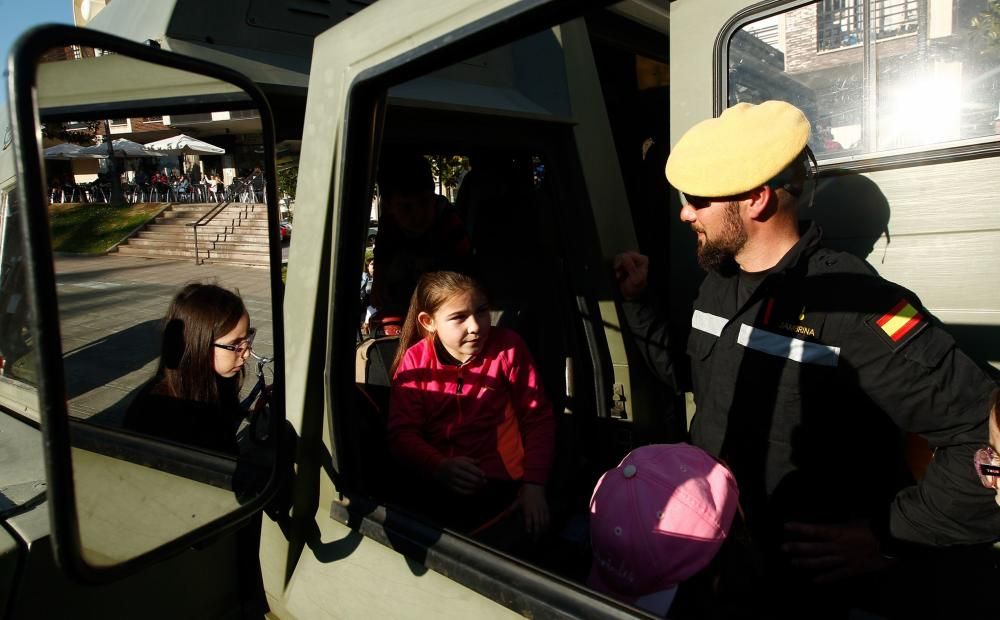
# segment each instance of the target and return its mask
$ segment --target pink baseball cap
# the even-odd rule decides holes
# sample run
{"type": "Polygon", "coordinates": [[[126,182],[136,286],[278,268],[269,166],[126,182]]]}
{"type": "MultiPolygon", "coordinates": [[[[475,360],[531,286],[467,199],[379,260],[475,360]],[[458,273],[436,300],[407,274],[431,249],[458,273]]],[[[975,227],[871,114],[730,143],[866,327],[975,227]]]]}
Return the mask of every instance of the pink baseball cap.
{"type": "Polygon", "coordinates": [[[689,444],[680,443],[643,446],[630,452],[617,467],[605,473],[597,483],[590,502],[590,531],[593,559],[588,586],[626,602],[664,615],[672,599],[670,589],[705,568],[716,554],[728,534],[738,504],[738,487],[732,474],[726,467],[702,450],[689,444]]]}

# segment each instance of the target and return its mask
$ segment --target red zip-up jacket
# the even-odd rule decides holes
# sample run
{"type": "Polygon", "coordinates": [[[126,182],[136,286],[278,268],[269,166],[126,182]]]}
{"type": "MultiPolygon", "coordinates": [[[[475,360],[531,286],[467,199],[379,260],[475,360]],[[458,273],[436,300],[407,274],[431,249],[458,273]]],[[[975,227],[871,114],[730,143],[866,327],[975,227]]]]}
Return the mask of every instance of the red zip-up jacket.
{"type": "Polygon", "coordinates": [[[550,403],[545,396],[531,355],[521,338],[511,330],[493,327],[482,352],[460,366],[430,339],[424,339],[409,348],[394,375],[389,409],[388,430],[389,445],[396,457],[419,468],[426,475],[432,475],[444,459],[461,456],[475,459],[487,478],[546,484],[554,453],[554,420],[550,403]]]}

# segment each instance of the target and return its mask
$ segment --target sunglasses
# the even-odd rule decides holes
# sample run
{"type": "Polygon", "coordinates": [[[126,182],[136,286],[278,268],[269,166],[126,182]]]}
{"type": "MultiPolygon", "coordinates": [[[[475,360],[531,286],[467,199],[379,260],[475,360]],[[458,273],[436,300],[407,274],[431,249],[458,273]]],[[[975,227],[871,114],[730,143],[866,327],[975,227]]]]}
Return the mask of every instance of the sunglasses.
{"type": "Polygon", "coordinates": [[[714,203],[723,202],[730,203],[741,199],[747,196],[748,192],[727,196],[705,197],[688,194],[680,192],[680,198],[683,205],[688,205],[697,210],[702,209],[714,203]]]}
{"type": "Polygon", "coordinates": [[[248,329],[248,334],[246,338],[238,343],[231,345],[227,344],[213,343],[213,346],[219,348],[234,352],[242,355],[248,350],[252,348],[253,341],[256,333],[256,328],[252,327],[248,329]]]}
{"type": "Polygon", "coordinates": [[[973,458],[973,461],[976,472],[983,486],[992,489],[996,489],[997,485],[998,477],[1000,477],[1000,459],[997,454],[992,448],[987,446],[977,450],[973,458]]]}

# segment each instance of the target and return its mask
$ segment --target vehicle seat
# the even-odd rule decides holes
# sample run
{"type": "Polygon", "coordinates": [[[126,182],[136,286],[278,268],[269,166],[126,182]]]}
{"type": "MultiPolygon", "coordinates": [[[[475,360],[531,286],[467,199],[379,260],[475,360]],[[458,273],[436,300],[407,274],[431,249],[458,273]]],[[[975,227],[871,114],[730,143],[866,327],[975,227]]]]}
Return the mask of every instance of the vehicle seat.
{"type": "Polygon", "coordinates": [[[389,453],[386,432],[391,381],[390,368],[399,345],[399,336],[385,336],[363,340],[356,348],[356,377],[357,399],[354,415],[349,423],[348,435],[351,439],[349,449],[353,453],[364,491],[374,498],[384,499],[390,491],[392,479],[392,459],[389,453]]]}

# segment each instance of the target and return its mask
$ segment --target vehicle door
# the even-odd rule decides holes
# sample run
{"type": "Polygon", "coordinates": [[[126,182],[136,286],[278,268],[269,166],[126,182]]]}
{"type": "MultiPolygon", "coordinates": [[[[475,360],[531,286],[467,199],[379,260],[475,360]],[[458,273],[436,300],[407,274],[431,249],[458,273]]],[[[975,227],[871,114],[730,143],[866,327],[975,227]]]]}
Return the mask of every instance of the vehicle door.
{"type": "MultiPolygon", "coordinates": [[[[593,4],[554,2],[466,2],[420,5],[380,0],[316,39],[296,192],[296,239],[290,250],[285,311],[287,324],[301,327],[288,334],[289,413],[300,437],[296,515],[287,527],[264,526],[261,558],[271,608],[294,615],[336,610],[345,614],[537,615],[605,616],[633,613],[584,586],[590,565],[586,521],[589,497],[597,478],[635,445],[665,435],[656,411],[631,387],[625,340],[619,328],[610,268],[611,257],[636,243],[619,153],[638,177],[644,138],[615,132],[604,103],[617,93],[604,72],[624,65],[634,78],[637,50],[617,54],[632,31],[658,41],[657,61],[665,56],[665,8],[649,11],[646,23],[593,4]],[[518,330],[536,359],[559,421],[550,502],[555,513],[551,551],[531,559],[512,557],[440,525],[393,492],[400,473],[386,445],[387,367],[376,382],[368,369],[381,342],[358,344],[358,281],[365,262],[370,210],[379,164],[384,154],[406,148],[427,156],[438,171],[442,199],[449,195],[446,163],[471,161],[471,169],[452,197],[464,221],[482,278],[490,283],[497,323],[518,330]],[[598,40],[604,47],[606,63],[598,68],[591,45],[598,40]]],[[[390,242],[382,209],[374,250],[376,257],[390,242]]],[[[622,94],[639,99],[635,83],[622,94]]]]}

